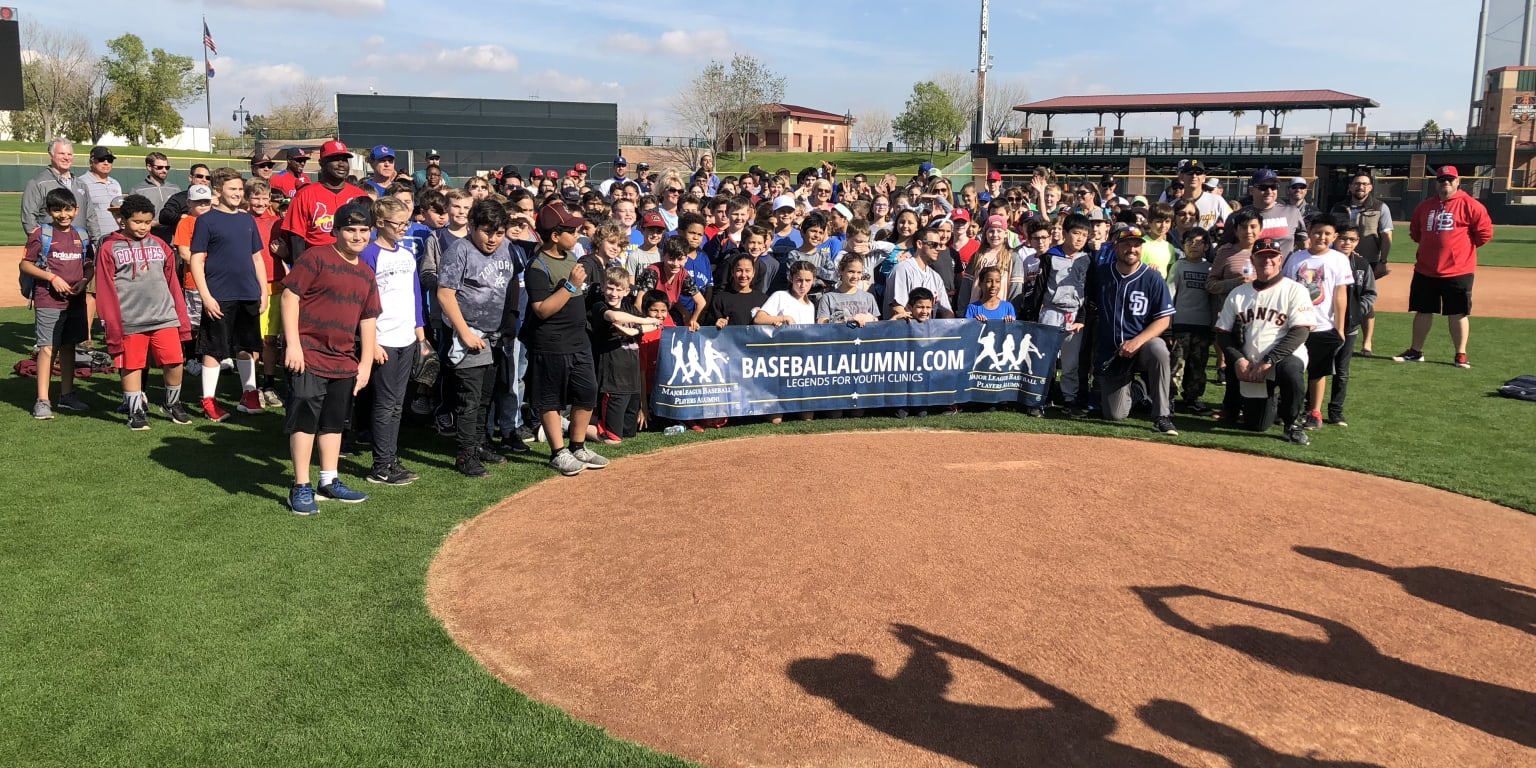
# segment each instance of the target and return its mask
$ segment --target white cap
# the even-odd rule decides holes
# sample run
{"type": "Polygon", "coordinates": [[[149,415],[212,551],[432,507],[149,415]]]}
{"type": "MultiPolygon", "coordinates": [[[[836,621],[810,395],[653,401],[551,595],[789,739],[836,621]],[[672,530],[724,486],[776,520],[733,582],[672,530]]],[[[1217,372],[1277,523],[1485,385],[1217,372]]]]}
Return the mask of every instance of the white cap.
{"type": "Polygon", "coordinates": [[[792,196],[788,195],[781,195],[773,200],[773,210],[777,211],[783,208],[798,208],[796,199],[792,196]]]}
{"type": "Polygon", "coordinates": [[[1203,185],[1204,189],[1209,190],[1213,190],[1221,187],[1221,183],[1220,179],[1213,177],[1206,179],[1203,185]]]}
{"type": "Polygon", "coordinates": [[[1307,186],[1308,184],[1307,180],[1301,177],[1295,177],[1290,181],[1290,186],[1307,186]]]}
{"type": "Polygon", "coordinates": [[[214,199],[212,192],[209,186],[201,184],[196,184],[189,187],[187,201],[210,201],[214,199]]]}

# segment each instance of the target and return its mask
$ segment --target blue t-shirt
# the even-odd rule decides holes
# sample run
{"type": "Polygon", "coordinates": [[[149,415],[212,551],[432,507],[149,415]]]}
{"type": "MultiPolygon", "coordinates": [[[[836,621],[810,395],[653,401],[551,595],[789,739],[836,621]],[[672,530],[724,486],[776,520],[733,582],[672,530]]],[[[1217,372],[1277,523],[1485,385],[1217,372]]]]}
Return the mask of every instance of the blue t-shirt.
{"type": "Polygon", "coordinates": [[[419,264],[425,252],[426,241],[433,236],[433,230],[420,222],[413,222],[400,240],[400,245],[413,255],[419,264]]]}
{"type": "Polygon", "coordinates": [[[1096,359],[1101,365],[1115,356],[1121,344],[1141,333],[1157,319],[1172,316],[1175,311],[1166,280],[1158,272],[1143,264],[1127,276],[1121,275],[1114,263],[1095,266],[1099,327],[1095,335],[1097,340],[1096,359]]]}
{"type": "Polygon", "coordinates": [[[995,309],[989,309],[981,302],[972,303],[968,305],[965,314],[966,319],[1006,320],[1014,316],[1014,308],[1008,301],[1002,301],[995,309]]]}
{"type": "Polygon", "coordinates": [[[776,251],[781,250],[781,246],[787,246],[787,249],[797,249],[801,247],[803,243],[803,239],[801,233],[797,230],[791,230],[790,234],[780,236],[769,233],[772,238],[770,249],[776,251]]]}
{"type": "Polygon", "coordinates": [[[250,213],[241,211],[230,213],[212,209],[195,220],[191,249],[192,253],[207,253],[204,271],[209,292],[217,301],[259,301],[265,287],[258,280],[254,264],[259,260],[264,249],[256,220],[250,213]]]}

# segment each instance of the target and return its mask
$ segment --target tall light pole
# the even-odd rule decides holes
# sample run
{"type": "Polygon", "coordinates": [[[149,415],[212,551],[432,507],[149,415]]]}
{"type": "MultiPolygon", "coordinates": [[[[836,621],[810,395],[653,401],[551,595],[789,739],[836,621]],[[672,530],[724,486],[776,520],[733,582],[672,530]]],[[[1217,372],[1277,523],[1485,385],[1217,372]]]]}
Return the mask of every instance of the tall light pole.
{"type": "Polygon", "coordinates": [[[246,131],[251,113],[243,108],[244,97],[242,97],[232,115],[232,120],[240,125],[241,147],[241,151],[244,152],[245,145],[246,131]]]}
{"type": "Polygon", "coordinates": [[[1472,98],[1469,107],[1469,115],[1466,133],[1470,134],[1473,127],[1477,124],[1479,115],[1479,103],[1483,97],[1482,85],[1485,76],[1483,71],[1485,46],[1487,30],[1487,15],[1489,0],[1482,0],[1478,26],[1478,36],[1476,41],[1474,63],[1474,71],[1472,87],[1472,98]]]}
{"type": "Polygon", "coordinates": [[[982,0],[980,14],[978,65],[977,101],[972,133],[972,144],[983,144],[986,114],[986,73],[989,68],[988,41],[989,13],[989,0],[982,0]]]}

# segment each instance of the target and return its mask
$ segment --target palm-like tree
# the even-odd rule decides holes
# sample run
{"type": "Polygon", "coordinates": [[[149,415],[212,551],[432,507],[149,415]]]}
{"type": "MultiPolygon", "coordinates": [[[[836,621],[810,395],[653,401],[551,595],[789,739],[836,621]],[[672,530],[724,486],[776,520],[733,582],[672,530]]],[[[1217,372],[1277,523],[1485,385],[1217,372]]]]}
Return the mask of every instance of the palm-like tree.
{"type": "Polygon", "coordinates": [[[1234,125],[1233,136],[1236,137],[1238,128],[1238,122],[1242,116],[1246,114],[1245,110],[1239,110],[1232,110],[1228,113],[1234,117],[1234,125]]]}

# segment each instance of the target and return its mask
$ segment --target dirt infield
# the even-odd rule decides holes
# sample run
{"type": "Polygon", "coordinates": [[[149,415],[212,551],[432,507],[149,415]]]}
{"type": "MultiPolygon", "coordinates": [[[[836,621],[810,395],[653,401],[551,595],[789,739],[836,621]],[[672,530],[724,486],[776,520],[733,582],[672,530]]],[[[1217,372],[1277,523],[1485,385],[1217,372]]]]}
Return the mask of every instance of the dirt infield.
{"type": "MultiPolygon", "coordinates": [[[[1536,319],[1536,269],[1486,267],[1479,270],[1474,293],[1474,316],[1536,319]]],[[[1378,306],[1382,311],[1407,312],[1407,300],[1411,269],[1408,265],[1394,265],[1394,272],[1379,283],[1380,296],[1378,306]]],[[[23,256],[23,248],[18,246],[0,246],[0,264],[8,265],[0,270],[6,277],[0,279],[0,308],[26,306],[14,278],[15,264],[23,256]]]]}
{"type": "Polygon", "coordinates": [[[454,531],[429,570],[428,604],[459,643],[509,685],[626,738],[713,766],[1053,765],[1120,766],[1316,765],[1475,766],[1531,764],[1536,735],[1536,518],[1506,508],[1398,481],[1275,460],[1154,443],[1040,435],[891,432],[771,437],[703,443],[621,460],[602,472],[540,483],[454,531]]]}

